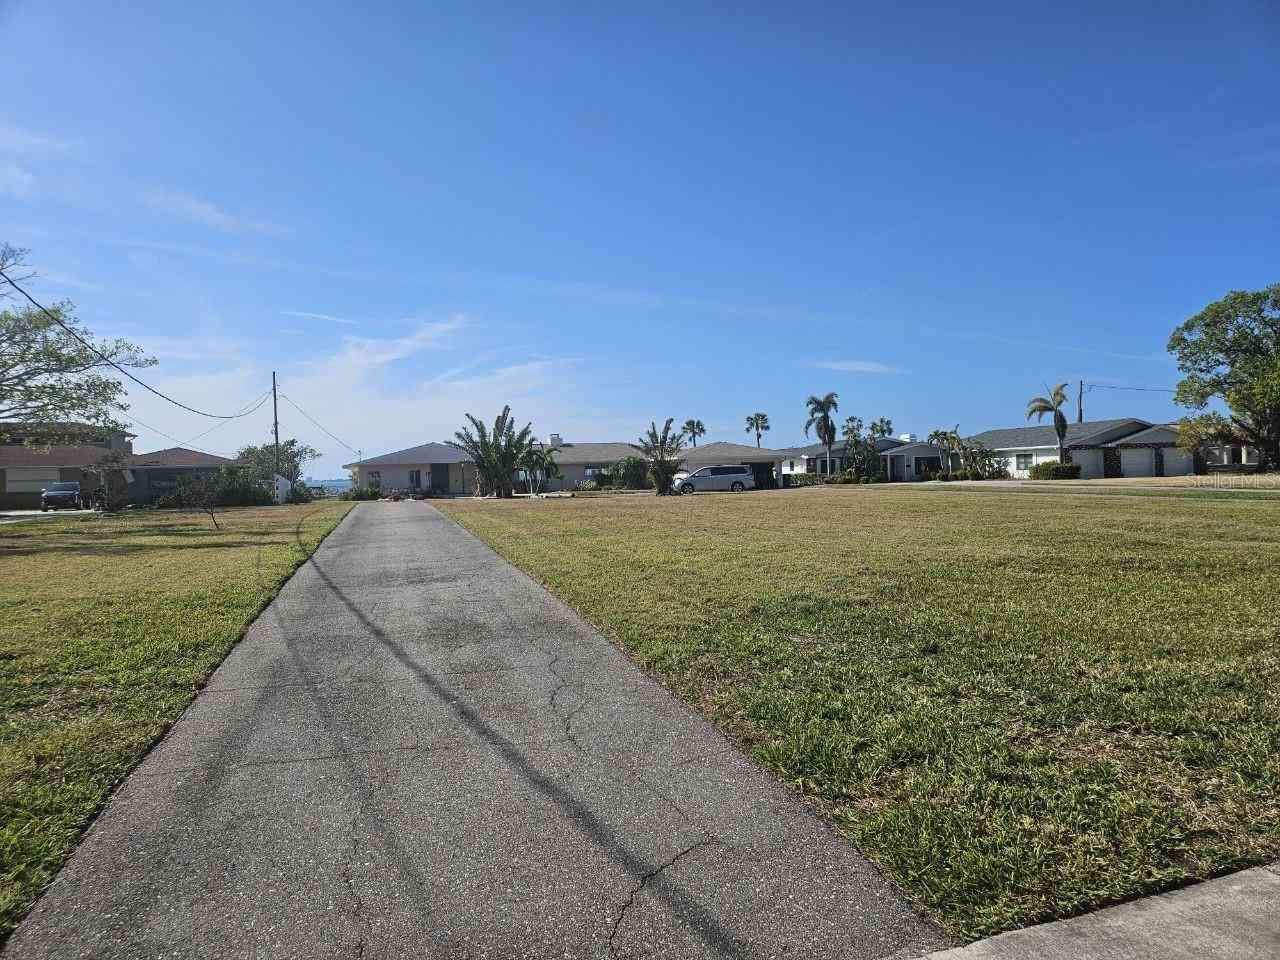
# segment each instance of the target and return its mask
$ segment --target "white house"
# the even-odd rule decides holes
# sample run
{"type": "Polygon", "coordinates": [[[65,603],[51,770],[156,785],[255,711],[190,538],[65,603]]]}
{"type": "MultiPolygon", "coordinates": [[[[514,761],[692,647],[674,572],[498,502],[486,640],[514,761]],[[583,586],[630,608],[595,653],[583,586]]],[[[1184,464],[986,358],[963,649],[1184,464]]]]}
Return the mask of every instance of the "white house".
{"type": "MultiPolygon", "coordinates": [[[[829,461],[826,447],[819,443],[775,451],[780,457],[780,475],[804,473],[816,473],[824,475],[836,475],[842,473],[845,465],[843,456],[844,444],[842,440],[833,445],[829,461]]],[[[883,438],[876,441],[877,452],[882,452],[913,442],[916,438],[914,434],[905,434],[900,438],[883,438]]]]}
{"type": "MultiPolygon", "coordinates": [[[[1028,478],[1034,464],[1059,460],[1058,439],[1054,428],[1051,424],[990,430],[968,438],[968,442],[981,444],[1005,462],[1011,476],[1018,478],[1028,478]]],[[[1069,423],[1065,442],[1073,462],[1081,465],[1081,478],[1100,478],[1109,475],[1105,468],[1104,457],[1105,445],[1152,427],[1149,422],[1134,418],[1069,423]]]]}

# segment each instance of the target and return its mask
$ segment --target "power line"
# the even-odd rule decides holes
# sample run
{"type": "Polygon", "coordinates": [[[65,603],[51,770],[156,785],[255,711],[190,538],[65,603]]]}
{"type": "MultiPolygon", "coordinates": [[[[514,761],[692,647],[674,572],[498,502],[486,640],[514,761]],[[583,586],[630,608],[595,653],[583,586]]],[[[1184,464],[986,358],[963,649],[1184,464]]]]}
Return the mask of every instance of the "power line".
{"type": "MultiPolygon", "coordinates": [[[[251,401],[251,407],[246,409],[241,413],[236,415],[238,419],[249,415],[255,412],[264,405],[270,394],[270,390],[267,390],[253,401],[251,401]]],[[[183,443],[184,446],[189,446],[191,443],[228,424],[231,420],[222,420],[183,443]]]]}
{"type": "Polygon", "coordinates": [[[223,415],[209,413],[190,406],[173,398],[153,387],[130,372],[98,349],[94,344],[80,336],[76,331],[37,301],[0,268],[0,277],[21,294],[27,300],[47,317],[58,325],[86,348],[122,374],[155,395],[189,412],[212,419],[229,420],[235,419],[245,414],[223,415]]]}
{"type": "Polygon", "coordinates": [[[332,439],[353,453],[359,455],[359,451],[348,444],[333,434],[312,417],[287,395],[282,392],[279,395],[287,401],[314,425],[332,439]]]}
{"type": "Polygon", "coordinates": [[[1101,384],[1091,384],[1086,384],[1088,391],[1096,389],[1123,390],[1147,392],[1177,393],[1176,389],[1168,388],[1157,388],[1115,385],[1101,384]]]}
{"type": "MultiPolygon", "coordinates": [[[[130,417],[131,422],[167,439],[175,442],[180,446],[186,447],[190,441],[185,442],[150,425],[142,421],[135,416],[130,417]]],[[[222,456],[230,458],[227,454],[194,447],[190,447],[190,449],[217,456],[222,456]]]]}

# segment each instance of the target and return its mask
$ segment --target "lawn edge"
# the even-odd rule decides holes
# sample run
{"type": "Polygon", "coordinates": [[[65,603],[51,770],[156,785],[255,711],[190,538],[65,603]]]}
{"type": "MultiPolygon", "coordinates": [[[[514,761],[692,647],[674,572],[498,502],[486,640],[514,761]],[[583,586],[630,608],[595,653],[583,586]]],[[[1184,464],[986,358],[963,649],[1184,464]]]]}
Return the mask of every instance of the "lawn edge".
{"type": "MultiPolygon", "coordinates": [[[[239,645],[260,616],[327,539],[351,516],[358,504],[353,503],[343,516],[319,538],[314,548],[308,552],[304,549],[304,556],[284,577],[271,595],[264,600],[247,621],[221,660],[214,664],[193,690],[190,699],[173,719],[165,723],[163,728],[139,754],[133,765],[114,782],[85,820],[74,843],[52,876],[9,928],[0,930],[0,953],[4,952],[10,938],[57,879],[103,811],[110,805],[118,791],[155,749],[169,734],[174,726],[185,714],[197,697],[205,690],[208,680],[239,645]]],[[[294,527],[295,540],[300,540],[301,523],[307,518],[305,514],[294,527]]]]}
{"type": "Polygon", "coordinates": [[[713,718],[675,693],[663,680],[638,662],[624,643],[607,628],[597,624],[553,590],[540,578],[504,554],[485,537],[463,524],[451,514],[432,505],[443,516],[545,592],[584,624],[601,635],[642,675],[651,681],[690,715],[707,724],[715,734],[747,761],[776,783],[810,815],[841,842],[852,848],[902,899],[916,916],[938,933],[945,943],[944,949],[965,945],[968,941],[958,936],[955,930],[945,925],[887,870],[885,866],[862,849],[838,824],[822,804],[798,791],[774,770],[760,761],[742,742],[725,731],[713,718]]]}

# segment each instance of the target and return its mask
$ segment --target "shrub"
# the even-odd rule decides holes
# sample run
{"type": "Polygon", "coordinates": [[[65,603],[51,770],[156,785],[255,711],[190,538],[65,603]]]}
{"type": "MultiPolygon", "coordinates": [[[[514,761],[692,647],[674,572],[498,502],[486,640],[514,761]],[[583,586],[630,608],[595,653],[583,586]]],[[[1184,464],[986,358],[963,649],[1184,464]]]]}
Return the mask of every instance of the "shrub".
{"type": "Polygon", "coordinates": [[[296,481],[290,490],[285,502],[291,504],[303,504],[312,502],[314,499],[310,489],[301,481],[296,481]]]}
{"type": "Polygon", "coordinates": [[[1031,467],[1030,478],[1036,480],[1058,480],[1079,479],[1081,474],[1081,468],[1079,464],[1062,464],[1055,460],[1035,464],[1031,467]]]}
{"type": "Polygon", "coordinates": [[[576,490],[584,492],[589,492],[598,490],[600,488],[600,484],[594,479],[587,479],[579,482],[576,487],[576,490]]]}
{"type": "Polygon", "coordinates": [[[365,487],[353,487],[347,491],[342,495],[342,499],[349,501],[368,501],[380,499],[382,495],[380,488],[367,486],[365,487]]]}
{"type": "Polygon", "coordinates": [[[614,488],[638,490],[650,488],[651,484],[649,477],[648,465],[644,459],[638,456],[629,456],[617,461],[610,469],[608,475],[614,488]]]}

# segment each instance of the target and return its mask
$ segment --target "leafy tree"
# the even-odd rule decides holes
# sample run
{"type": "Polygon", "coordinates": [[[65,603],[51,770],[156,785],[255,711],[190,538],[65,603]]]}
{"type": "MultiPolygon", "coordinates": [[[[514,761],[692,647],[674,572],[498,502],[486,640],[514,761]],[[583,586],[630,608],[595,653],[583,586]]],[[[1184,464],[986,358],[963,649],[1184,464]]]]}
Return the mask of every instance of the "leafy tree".
{"type": "Polygon", "coordinates": [[[767,413],[757,412],[746,417],[746,433],[754,433],[757,441],[757,448],[761,447],[762,433],[770,431],[769,417],[767,413]]]}
{"type": "Polygon", "coordinates": [[[295,486],[301,479],[306,464],[319,458],[322,454],[314,448],[293,438],[280,442],[278,468],[276,447],[273,441],[258,445],[247,445],[240,448],[236,459],[255,477],[261,480],[269,480],[277,472],[295,486]]]}
{"type": "Polygon", "coordinates": [[[684,435],[688,436],[692,444],[696,449],[698,437],[705,435],[706,429],[702,421],[697,419],[687,419],[681,428],[684,435]]]}
{"type": "Polygon", "coordinates": [[[641,456],[629,456],[621,459],[614,464],[610,470],[613,486],[624,489],[645,489],[649,486],[648,472],[648,464],[641,456]]]}
{"type": "Polygon", "coordinates": [[[1209,441],[1246,444],[1259,450],[1261,470],[1280,469],[1280,283],[1258,291],[1233,291],[1184,322],[1172,334],[1167,348],[1177,357],[1179,368],[1186,375],[1178,384],[1175,401],[1184,406],[1202,411],[1214,398],[1225,403],[1229,414],[1211,413],[1185,419],[1180,430],[1183,446],[1209,441]]]}
{"type": "Polygon", "coordinates": [[[832,391],[821,397],[812,394],[806,401],[808,417],[804,426],[806,438],[812,428],[819,441],[827,448],[827,465],[826,472],[830,474],[830,464],[832,451],[836,438],[836,429],[832,414],[838,412],[838,395],[832,391]]]}
{"type": "Polygon", "coordinates": [[[492,493],[501,499],[514,496],[514,474],[520,467],[533,443],[531,424],[526,424],[523,429],[516,431],[508,404],[495,419],[491,431],[486,425],[471,414],[465,414],[471,426],[457,431],[454,440],[448,444],[470,455],[476,470],[481,493],[485,495],[492,493]]]}
{"type": "Polygon", "coordinates": [[[1066,385],[1065,381],[1054,387],[1047,395],[1034,397],[1029,401],[1027,409],[1027,420],[1034,416],[1041,422],[1046,414],[1051,414],[1058,441],[1059,463],[1067,464],[1066,439],[1068,422],[1063,410],[1067,403],[1066,385]]]}
{"type": "MultiPolygon", "coordinates": [[[[137,345],[122,339],[100,340],[74,317],[72,303],[64,301],[51,305],[48,311],[98,351],[83,344],[41,310],[28,306],[0,311],[0,435],[7,424],[23,424],[23,436],[38,442],[74,442],[85,439],[84,433],[99,434],[103,429],[124,431],[125,425],[118,417],[128,409],[125,387],[120,380],[106,372],[113,369],[105,357],[122,367],[139,368],[155,364],[137,345]],[[29,428],[33,424],[48,425],[48,437],[29,428]],[[76,430],[78,424],[94,430],[76,430]]],[[[16,277],[12,270],[21,269],[25,251],[0,244],[0,268],[16,280],[31,276],[16,277]]],[[[12,298],[5,283],[0,299],[12,298]]]]}
{"type": "Polygon", "coordinates": [[[674,418],[668,418],[660,432],[653,421],[646,432],[639,438],[639,442],[631,446],[639,451],[648,463],[650,477],[659,496],[671,494],[671,482],[679,468],[681,459],[680,454],[684,445],[684,433],[671,431],[674,418]]]}

